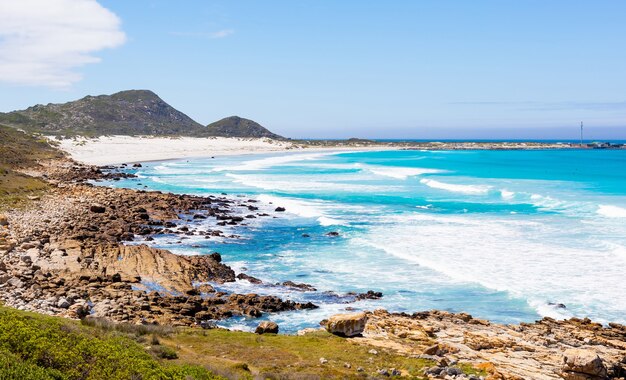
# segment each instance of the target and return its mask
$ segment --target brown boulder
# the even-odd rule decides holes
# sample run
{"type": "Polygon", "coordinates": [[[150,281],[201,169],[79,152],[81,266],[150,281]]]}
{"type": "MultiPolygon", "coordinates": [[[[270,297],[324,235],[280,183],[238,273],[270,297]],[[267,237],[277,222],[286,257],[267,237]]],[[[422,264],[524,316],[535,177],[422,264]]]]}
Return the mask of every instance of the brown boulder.
{"type": "Polygon", "coordinates": [[[367,315],[364,313],[357,313],[355,314],[339,314],[331,316],[326,323],[326,330],[335,335],[350,337],[362,334],[367,321],[367,315]]]}
{"type": "Polygon", "coordinates": [[[267,321],[262,321],[257,327],[255,331],[256,334],[263,334],[268,333],[277,334],[279,330],[279,326],[275,322],[267,321]]]}
{"type": "Polygon", "coordinates": [[[563,359],[563,363],[561,376],[565,379],[570,380],[597,380],[607,378],[607,370],[601,358],[594,351],[579,349],[569,349],[564,352],[563,359]]]}

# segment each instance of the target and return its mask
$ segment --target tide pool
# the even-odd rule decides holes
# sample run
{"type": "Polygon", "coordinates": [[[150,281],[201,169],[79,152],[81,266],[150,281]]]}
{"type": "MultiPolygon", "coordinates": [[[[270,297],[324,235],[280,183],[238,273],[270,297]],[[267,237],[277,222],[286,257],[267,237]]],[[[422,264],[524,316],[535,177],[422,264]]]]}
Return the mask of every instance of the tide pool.
{"type": "MultiPolygon", "coordinates": [[[[217,286],[220,290],[278,295],[283,298],[317,303],[321,309],[264,316],[279,323],[282,333],[317,326],[321,319],[347,308],[412,312],[433,308],[465,313],[503,323],[537,320],[545,315],[558,318],[589,317],[600,322],[626,322],[626,286],[623,273],[626,263],[626,150],[548,150],[544,151],[411,151],[307,152],[156,162],[132,170],[139,178],[119,181],[109,185],[202,195],[222,193],[256,199],[261,210],[278,217],[250,219],[245,226],[230,227],[229,232],[240,235],[241,239],[191,239],[178,243],[161,238],[149,243],[182,254],[207,254],[218,250],[228,266],[271,284],[292,280],[313,285],[318,292],[300,292],[277,286],[258,287],[244,280],[217,286]],[[347,304],[343,293],[377,290],[385,293],[381,300],[366,300],[347,304]],[[278,205],[287,208],[283,214],[272,212],[278,205]],[[337,238],[325,235],[331,231],[340,233],[337,238]]],[[[240,318],[222,322],[228,327],[253,328],[259,321],[240,318]]]]}

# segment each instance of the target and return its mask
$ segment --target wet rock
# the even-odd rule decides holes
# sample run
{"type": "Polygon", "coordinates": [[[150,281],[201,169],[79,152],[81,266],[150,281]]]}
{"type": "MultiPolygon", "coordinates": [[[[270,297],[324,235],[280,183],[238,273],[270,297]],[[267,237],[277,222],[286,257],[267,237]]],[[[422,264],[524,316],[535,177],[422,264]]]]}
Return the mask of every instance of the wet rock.
{"type": "Polygon", "coordinates": [[[335,335],[350,337],[357,336],[363,333],[367,321],[367,317],[365,313],[358,313],[354,314],[339,314],[331,316],[326,323],[326,330],[335,335]]]}
{"type": "Polygon", "coordinates": [[[293,288],[302,291],[317,291],[317,289],[311,285],[303,283],[296,283],[292,281],[286,281],[281,284],[281,285],[287,287],[293,288]]]}
{"type": "Polygon", "coordinates": [[[381,292],[376,292],[372,290],[370,290],[365,293],[361,293],[356,295],[356,300],[364,300],[368,299],[375,300],[379,299],[383,297],[383,293],[381,292]]]}
{"type": "Polygon", "coordinates": [[[236,276],[236,277],[241,280],[246,280],[253,284],[262,284],[263,282],[259,279],[249,275],[242,273],[241,273],[236,276]]]}
{"type": "Polygon", "coordinates": [[[274,334],[278,334],[279,328],[278,324],[274,322],[268,321],[263,321],[256,327],[255,332],[257,334],[264,334],[269,333],[274,334]]]}
{"type": "Polygon", "coordinates": [[[284,212],[287,210],[283,207],[276,207],[274,211],[277,212],[284,212]]]}
{"type": "Polygon", "coordinates": [[[339,232],[333,231],[329,232],[325,235],[331,237],[335,237],[339,236],[339,232]]]}

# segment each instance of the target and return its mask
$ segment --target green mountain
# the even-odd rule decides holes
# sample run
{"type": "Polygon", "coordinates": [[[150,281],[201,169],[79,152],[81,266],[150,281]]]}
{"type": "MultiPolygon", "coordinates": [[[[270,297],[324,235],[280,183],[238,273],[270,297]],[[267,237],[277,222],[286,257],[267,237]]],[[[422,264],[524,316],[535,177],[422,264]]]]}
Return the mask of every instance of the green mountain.
{"type": "Polygon", "coordinates": [[[150,90],[128,90],[109,95],[87,96],[78,100],[60,104],[35,105],[24,110],[0,113],[0,123],[30,132],[61,136],[139,135],[204,137],[211,136],[242,137],[281,137],[270,132],[251,120],[228,118],[212,124],[207,128],[169,105],[150,90]]]}
{"type": "Polygon", "coordinates": [[[210,135],[216,136],[235,137],[254,137],[259,138],[263,137],[277,139],[284,139],[283,137],[273,133],[259,124],[251,120],[235,116],[231,116],[207,125],[210,135]]]}

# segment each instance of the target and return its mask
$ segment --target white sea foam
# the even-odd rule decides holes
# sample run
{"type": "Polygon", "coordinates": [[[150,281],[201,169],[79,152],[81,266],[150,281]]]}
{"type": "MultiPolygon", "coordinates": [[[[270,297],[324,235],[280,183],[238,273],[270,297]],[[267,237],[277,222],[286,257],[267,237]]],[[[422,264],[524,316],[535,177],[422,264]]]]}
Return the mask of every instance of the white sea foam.
{"type": "Polygon", "coordinates": [[[500,190],[501,197],[506,200],[510,200],[514,198],[515,194],[515,192],[509,191],[505,189],[501,189],[503,190],[500,190]]]}
{"type": "Polygon", "coordinates": [[[432,188],[471,195],[483,195],[488,193],[492,186],[482,185],[470,185],[456,184],[446,183],[431,179],[424,178],[420,180],[420,184],[421,183],[432,188]]]}
{"type": "Polygon", "coordinates": [[[314,160],[318,159],[325,156],[338,154],[346,152],[323,152],[321,153],[293,154],[281,155],[252,160],[243,162],[237,165],[223,166],[213,168],[212,171],[253,171],[266,169],[271,167],[284,165],[289,163],[314,160]]]}
{"type": "Polygon", "coordinates": [[[431,174],[444,172],[442,170],[425,168],[396,167],[392,166],[368,166],[367,169],[372,173],[376,175],[389,177],[402,180],[406,180],[408,177],[421,175],[424,174],[431,174]]]}
{"type": "Polygon", "coordinates": [[[345,225],[349,224],[345,221],[328,214],[330,210],[342,208],[341,206],[329,202],[319,201],[306,201],[283,197],[272,196],[263,194],[257,198],[262,202],[267,203],[271,203],[277,206],[281,206],[285,208],[287,213],[294,214],[306,218],[316,218],[317,222],[322,226],[339,225],[345,225]]]}
{"type": "Polygon", "coordinates": [[[431,214],[416,213],[388,219],[390,224],[372,227],[365,240],[371,245],[392,255],[438,272],[452,280],[479,284],[490,289],[509,292],[512,296],[524,298],[540,315],[562,317],[570,315],[587,315],[600,320],[605,319],[623,321],[626,310],[626,293],[621,285],[623,259],[612,249],[601,249],[591,244],[576,231],[577,222],[572,221],[570,225],[546,223],[542,220],[520,220],[513,217],[485,218],[470,216],[447,216],[431,214]],[[550,306],[548,302],[565,303],[567,311],[550,306]],[[385,235],[384,243],[379,237],[385,235]]]}
{"type": "Polygon", "coordinates": [[[613,218],[626,218],[626,209],[617,206],[609,205],[599,205],[598,208],[597,213],[606,217],[613,218]]]}
{"type": "Polygon", "coordinates": [[[331,191],[336,192],[340,191],[347,192],[367,192],[365,193],[392,191],[397,189],[397,187],[386,185],[373,185],[354,183],[339,183],[331,181],[314,180],[317,179],[323,179],[319,176],[313,176],[308,178],[301,176],[273,176],[250,174],[239,174],[227,173],[225,176],[233,179],[235,183],[241,184],[245,186],[253,187],[265,190],[275,190],[285,192],[289,192],[308,191],[312,192],[317,191],[331,191]]]}

